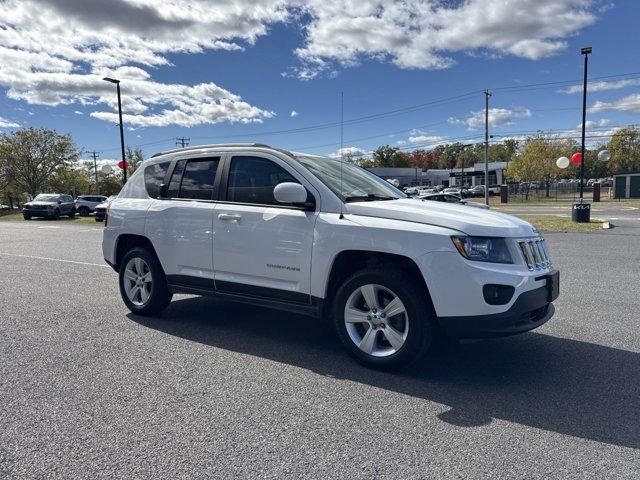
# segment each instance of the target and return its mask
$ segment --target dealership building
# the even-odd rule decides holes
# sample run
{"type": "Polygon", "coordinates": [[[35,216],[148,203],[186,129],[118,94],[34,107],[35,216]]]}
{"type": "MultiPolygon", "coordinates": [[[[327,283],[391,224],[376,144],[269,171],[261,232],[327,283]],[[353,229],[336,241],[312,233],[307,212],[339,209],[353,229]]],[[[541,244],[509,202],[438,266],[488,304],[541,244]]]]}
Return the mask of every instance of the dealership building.
{"type": "MultiPolygon", "coordinates": [[[[448,186],[458,186],[463,185],[472,186],[484,184],[485,167],[485,163],[476,163],[471,167],[450,169],[430,169],[426,172],[418,168],[369,168],[368,170],[380,177],[386,180],[397,179],[401,187],[412,186],[435,186],[439,185],[448,186]]],[[[504,180],[504,172],[508,166],[508,162],[491,162],[488,164],[489,176],[489,185],[503,184],[504,180]]]]}
{"type": "Polygon", "coordinates": [[[634,172],[632,173],[617,173],[613,174],[614,182],[614,195],[616,199],[629,198],[640,198],[640,172],[634,172]]]}

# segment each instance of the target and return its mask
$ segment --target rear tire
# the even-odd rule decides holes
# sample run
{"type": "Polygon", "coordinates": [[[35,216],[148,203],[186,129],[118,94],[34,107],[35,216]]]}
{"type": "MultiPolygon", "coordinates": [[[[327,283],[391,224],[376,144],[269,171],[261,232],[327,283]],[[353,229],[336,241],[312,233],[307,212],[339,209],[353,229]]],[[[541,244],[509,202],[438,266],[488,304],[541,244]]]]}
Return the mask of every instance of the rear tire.
{"type": "Polygon", "coordinates": [[[122,299],[131,312],[140,315],[151,315],[159,313],[167,307],[171,301],[173,295],[168,288],[165,275],[161,265],[154,254],[143,248],[134,248],[127,253],[121,262],[119,270],[119,286],[122,299]]]}
{"type": "Polygon", "coordinates": [[[347,352],[357,361],[365,366],[380,369],[393,369],[408,365],[422,358],[431,345],[434,333],[433,323],[435,316],[426,291],[420,280],[412,278],[410,273],[400,269],[391,267],[370,267],[357,272],[345,280],[338,290],[332,309],[333,322],[338,336],[347,352]],[[369,307],[369,302],[376,303],[374,307],[369,307]]]}

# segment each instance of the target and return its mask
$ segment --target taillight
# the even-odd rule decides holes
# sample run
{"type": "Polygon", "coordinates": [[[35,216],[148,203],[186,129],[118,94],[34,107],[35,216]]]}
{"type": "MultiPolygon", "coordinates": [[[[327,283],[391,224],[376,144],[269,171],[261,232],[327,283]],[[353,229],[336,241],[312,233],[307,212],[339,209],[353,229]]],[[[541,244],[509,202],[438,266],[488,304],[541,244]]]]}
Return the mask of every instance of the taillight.
{"type": "Polygon", "coordinates": [[[106,227],[108,222],[109,212],[110,208],[110,204],[109,203],[105,212],[104,227],[106,227]]]}

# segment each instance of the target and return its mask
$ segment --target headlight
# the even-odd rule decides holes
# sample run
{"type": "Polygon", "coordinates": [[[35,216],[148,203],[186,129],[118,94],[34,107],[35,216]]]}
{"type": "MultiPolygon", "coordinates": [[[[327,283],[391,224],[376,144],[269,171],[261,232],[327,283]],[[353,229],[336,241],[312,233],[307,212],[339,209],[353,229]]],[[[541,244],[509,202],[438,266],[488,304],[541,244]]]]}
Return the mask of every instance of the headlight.
{"type": "Polygon", "coordinates": [[[505,239],[499,238],[479,237],[461,236],[454,236],[452,239],[454,244],[461,255],[470,260],[487,262],[512,264],[513,260],[505,239]]]}

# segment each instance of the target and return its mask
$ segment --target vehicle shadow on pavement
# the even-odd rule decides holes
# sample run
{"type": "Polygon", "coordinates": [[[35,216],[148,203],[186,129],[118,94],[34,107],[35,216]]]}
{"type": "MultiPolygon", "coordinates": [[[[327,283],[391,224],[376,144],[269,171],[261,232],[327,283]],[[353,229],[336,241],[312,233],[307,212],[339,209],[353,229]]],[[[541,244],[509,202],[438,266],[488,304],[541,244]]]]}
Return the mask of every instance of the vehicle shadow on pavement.
{"type": "Polygon", "coordinates": [[[472,343],[441,345],[420,363],[399,372],[380,372],[359,366],[344,353],[328,322],[267,309],[223,302],[202,296],[176,299],[161,316],[152,318],[129,314],[129,318],[146,327],[199,343],[305,368],[323,375],[357,382],[447,405],[451,408],[438,416],[442,421],[462,427],[472,427],[487,424],[496,418],[554,432],[631,448],[640,448],[640,354],[594,344],[536,333],[472,343]],[[205,314],[215,311],[216,317],[205,314]]]}

